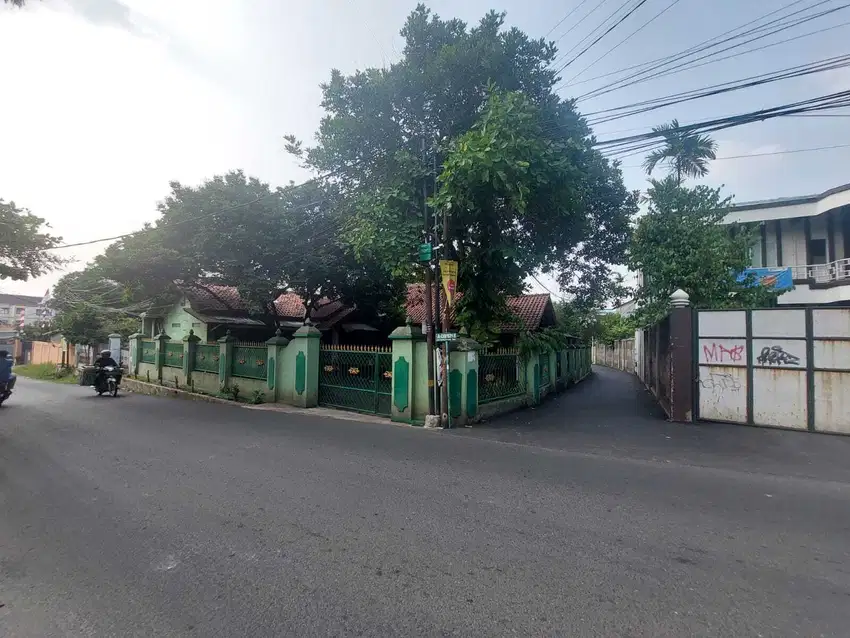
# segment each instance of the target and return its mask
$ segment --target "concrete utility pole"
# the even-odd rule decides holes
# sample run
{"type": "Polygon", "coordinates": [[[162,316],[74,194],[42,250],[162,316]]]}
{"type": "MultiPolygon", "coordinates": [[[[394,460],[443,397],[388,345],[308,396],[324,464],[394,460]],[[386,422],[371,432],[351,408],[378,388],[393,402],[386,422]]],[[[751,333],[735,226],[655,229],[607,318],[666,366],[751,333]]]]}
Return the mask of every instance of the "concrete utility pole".
{"type": "MultiPolygon", "coordinates": [[[[449,382],[447,374],[449,350],[447,341],[442,341],[441,374],[442,381],[441,390],[441,395],[442,421],[443,427],[450,427],[451,423],[449,415],[448,384],[449,382]]],[[[444,259],[449,259],[452,255],[449,249],[448,211],[444,209],[443,213],[442,236],[442,254],[444,259]]],[[[447,295],[442,320],[442,332],[449,332],[450,328],[449,313],[449,299],[447,295]]]]}
{"type": "MultiPolygon", "coordinates": [[[[429,354],[427,362],[428,388],[428,415],[432,416],[436,414],[435,409],[435,368],[434,355],[435,337],[434,333],[432,300],[433,288],[433,273],[431,267],[431,259],[424,264],[425,272],[425,318],[427,350],[429,354]]],[[[425,241],[431,244],[432,236],[429,221],[427,198],[427,178],[423,178],[422,188],[425,241]]],[[[423,136],[421,147],[423,164],[426,160],[425,151],[425,140],[423,136]]]]}

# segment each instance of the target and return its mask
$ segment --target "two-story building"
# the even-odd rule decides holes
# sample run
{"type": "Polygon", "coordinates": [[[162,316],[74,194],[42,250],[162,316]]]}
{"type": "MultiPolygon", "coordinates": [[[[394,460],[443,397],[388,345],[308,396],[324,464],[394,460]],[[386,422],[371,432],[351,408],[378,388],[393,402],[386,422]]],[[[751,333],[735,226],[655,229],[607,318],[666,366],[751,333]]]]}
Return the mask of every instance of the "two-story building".
{"type": "Polygon", "coordinates": [[[819,305],[837,304],[850,305],[850,184],[845,184],[820,194],[743,203],[734,205],[725,219],[727,223],[737,222],[759,226],[759,238],[752,250],[752,267],[790,267],[795,288],[779,296],[778,304],[783,305],[814,304],[819,305]]]}
{"type": "Polygon", "coordinates": [[[0,335],[14,336],[22,325],[30,325],[42,319],[43,307],[43,297],[0,293],[0,335]]]}

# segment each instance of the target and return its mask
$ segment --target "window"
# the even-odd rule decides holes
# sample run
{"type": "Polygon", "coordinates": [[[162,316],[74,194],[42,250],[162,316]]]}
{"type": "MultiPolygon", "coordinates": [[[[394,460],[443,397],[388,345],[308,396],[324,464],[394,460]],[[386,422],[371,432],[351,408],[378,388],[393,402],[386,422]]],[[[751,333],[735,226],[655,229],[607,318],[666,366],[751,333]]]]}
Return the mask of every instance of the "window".
{"type": "Polygon", "coordinates": [[[172,323],[171,326],[173,328],[179,328],[181,327],[181,323],[179,322],[174,322],[176,323],[172,323]]]}
{"type": "Polygon", "coordinates": [[[198,328],[202,326],[202,323],[200,322],[195,322],[193,323],[192,324],[192,328],[198,328]]]}
{"type": "Polygon", "coordinates": [[[823,264],[827,263],[827,250],[826,239],[813,239],[809,241],[809,249],[811,264],[814,265],[823,264]]]}
{"type": "Polygon", "coordinates": [[[9,310],[11,310],[7,307],[3,307],[5,308],[0,308],[0,316],[8,316],[9,314],[9,310]]]}

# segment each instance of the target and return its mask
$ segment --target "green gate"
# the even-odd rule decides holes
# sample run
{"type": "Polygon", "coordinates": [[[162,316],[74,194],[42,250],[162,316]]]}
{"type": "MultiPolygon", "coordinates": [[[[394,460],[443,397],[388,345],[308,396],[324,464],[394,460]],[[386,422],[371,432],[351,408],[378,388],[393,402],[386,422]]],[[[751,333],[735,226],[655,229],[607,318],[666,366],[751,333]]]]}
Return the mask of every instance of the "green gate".
{"type": "Polygon", "coordinates": [[[320,353],[319,388],[318,401],[320,405],[365,413],[389,416],[391,411],[392,375],[392,355],[390,347],[364,346],[322,346],[320,353]]]}

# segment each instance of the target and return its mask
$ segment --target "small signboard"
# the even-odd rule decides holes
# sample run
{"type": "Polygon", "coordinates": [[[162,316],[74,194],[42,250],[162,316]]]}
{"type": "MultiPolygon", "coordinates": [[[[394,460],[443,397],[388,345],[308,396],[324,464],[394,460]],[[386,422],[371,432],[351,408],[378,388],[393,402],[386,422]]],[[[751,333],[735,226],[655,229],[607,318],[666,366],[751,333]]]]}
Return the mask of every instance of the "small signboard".
{"type": "Polygon", "coordinates": [[[458,333],[450,332],[445,333],[436,333],[436,341],[452,341],[458,339],[458,333]]]}
{"type": "Polygon", "coordinates": [[[424,262],[431,261],[432,257],[432,244],[428,243],[423,243],[419,245],[419,261],[424,262]]]}

